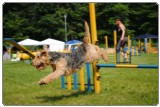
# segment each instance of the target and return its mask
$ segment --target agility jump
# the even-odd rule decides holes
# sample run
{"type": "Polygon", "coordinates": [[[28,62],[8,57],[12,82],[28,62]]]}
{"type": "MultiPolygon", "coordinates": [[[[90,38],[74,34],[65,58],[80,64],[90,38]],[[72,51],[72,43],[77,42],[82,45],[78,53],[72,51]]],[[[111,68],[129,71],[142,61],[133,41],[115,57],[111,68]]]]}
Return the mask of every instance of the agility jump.
{"type": "MultiPolygon", "coordinates": [[[[99,69],[102,68],[145,68],[156,69],[159,67],[156,65],[129,65],[113,64],[97,64],[97,62],[95,62],[92,64],[94,76],[93,78],[94,80],[93,84],[91,84],[90,79],[90,67],[88,62],[86,65],[87,79],[87,83],[86,85],[84,81],[85,80],[84,77],[84,67],[81,68],[80,73],[79,79],[80,83],[79,84],[77,80],[77,76],[76,72],[73,76],[73,82],[70,80],[72,80],[70,75],[69,77],[68,75],[67,79],[67,83],[64,78],[63,76],[62,78],[62,88],[65,89],[67,84],[67,89],[72,89],[72,84],[75,90],[77,90],[79,85],[80,92],[81,91],[85,91],[85,86],[87,85],[87,91],[90,92],[93,85],[94,87],[94,92],[96,93],[100,93],[100,78],[99,69]]],[[[94,3],[90,3],[89,5],[90,11],[91,30],[92,43],[94,44],[98,41],[97,38],[96,26],[95,15],[95,10],[94,3]]],[[[105,37],[106,43],[106,51],[108,48],[108,37],[105,37]]],[[[116,49],[117,41],[116,37],[115,37],[114,38],[114,46],[115,48],[116,49]]],[[[128,49],[130,49],[130,42],[128,42],[128,49]]],[[[114,30],[114,35],[116,36],[116,32],[114,30]]],[[[128,36],[128,40],[130,40],[130,36],[128,36]]],[[[115,49],[115,55],[116,57],[116,51],[115,49]]],[[[118,62],[115,59],[116,63],[118,62]]],[[[128,58],[127,60],[129,60],[128,58]]],[[[130,54],[130,51],[129,52],[130,54]]],[[[117,60],[117,57],[116,58],[117,60]]]]}
{"type": "MultiPolygon", "coordinates": [[[[93,3],[89,3],[90,19],[91,33],[92,41],[91,39],[92,44],[96,44],[98,40],[97,39],[97,34],[96,23],[96,19],[95,15],[96,17],[95,8],[95,4],[93,3]]],[[[94,76],[93,78],[94,80],[94,89],[95,93],[100,93],[100,75],[97,69],[97,65],[96,67],[97,61],[94,61],[92,64],[94,76]]],[[[71,76],[67,76],[67,85],[68,89],[71,89],[72,82],[71,81],[71,76]]],[[[89,91],[91,90],[90,83],[89,84],[90,80],[88,79],[87,78],[88,91],[89,91]]],[[[81,81],[80,79],[81,83],[79,84],[84,84],[84,77],[81,77],[81,81]]],[[[62,87],[64,87],[64,77],[62,77],[62,87]]],[[[80,89],[84,90],[84,85],[80,85],[80,89]]],[[[81,76],[83,73],[83,69],[84,69],[83,67],[80,71],[81,74],[82,72],[81,76]]],[[[87,30],[89,33],[89,29],[88,28],[90,27],[86,28],[86,32],[87,30]]],[[[89,75],[90,74],[87,70],[88,74],[88,78],[90,78],[89,75]]],[[[74,78],[76,77],[75,75],[77,74],[74,74],[74,78]]],[[[87,34],[90,36],[90,35],[88,32],[87,34]]],[[[90,38],[89,36],[89,40],[90,42],[90,38]]],[[[91,67],[87,67],[88,69],[91,67]]],[[[76,83],[75,84],[76,86],[76,83]]]]}
{"type": "Polygon", "coordinates": [[[85,91],[85,86],[87,86],[87,92],[91,92],[92,90],[92,86],[93,86],[95,85],[91,83],[91,76],[90,63],[88,62],[87,61],[86,65],[81,68],[79,72],[80,72],[79,75],[76,73],[72,74],[74,75],[72,76],[67,76],[67,80],[66,81],[64,76],[61,77],[62,83],[62,89],[66,89],[66,88],[70,90],[73,88],[74,90],[78,90],[79,89],[81,91],[85,91]],[[73,76],[73,82],[71,81],[72,79],[71,79],[73,76]],[[77,77],[77,76],[79,76],[79,81],[77,77]],[[86,79],[83,77],[85,77],[86,74],[86,79]],[[85,69],[86,67],[86,71],[85,73],[85,69]],[[86,83],[85,81],[86,80],[86,83]]]}
{"type": "Polygon", "coordinates": [[[103,67],[101,68],[146,68],[157,69],[158,67],[158,65],[147,65],[143,64],[135,65],[131,65],[117,64],[97,64],[98,69],[99,68],[103,67]]]}
{"type": "MultiPolygon", "coordinates": [[[[91,83],[90,68],[90,63],[86,63],[86,71],[87,79],[87,83],[84,82],[85,78],[84,79],[85,75],[84,77],[85,70],[84,72],[84,66],[80,71],[79,79],[79,83],[78,84],[78,80],[76,72],[73,76],[73,82],[71,82],[71,76],[69,80],[68,81],[68,78],[66,82],[63,76],[62,80],[63,78],[62,83],[62,88],[65,89],[66,89],[66,88],[70,90],[72,89],[72,85],[73,85],[73,89],[76,90],[80,89],[80,91],[85,91],[85,86],[87,86],[87,92],[91,92],[92,88],[92,87],[97,88],[100,90],[100,84],[99,87],[95,87],[94,82],[92,85],[91,83]],[[67,84],[67,88],[66,86],[67,84]]],[[[144,64],[134,65],[116,64],[98,64],[96,65],[97,69],[97,72],[99,72],[99,69],[102,68],[131,68],[135,69],[133,68],[148,69],[158,69],[158,65],[148,65],[144,64]]],[[[99,78],[97,79],[100,79],[100,75],[99,78]]]]}

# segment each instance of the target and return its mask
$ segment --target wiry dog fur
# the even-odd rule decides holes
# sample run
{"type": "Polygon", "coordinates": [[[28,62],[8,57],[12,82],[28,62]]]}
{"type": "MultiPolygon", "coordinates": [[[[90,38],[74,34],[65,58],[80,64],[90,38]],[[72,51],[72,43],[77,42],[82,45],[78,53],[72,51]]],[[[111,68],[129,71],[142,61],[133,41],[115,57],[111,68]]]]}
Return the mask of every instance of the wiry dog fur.
{"type": "Polygon", "coordinates": [[[50,65],[53,69],[53,71],[48,75],[39,81],[40,86],[41,85],[46,84],[58,78],[63,75],[68,75],[72,74],[77,71],[83,66],[85,62],[91,62],[99,60],[102,57],[106,62],[108,59],[103,49],[93,44],[89,44],[88,42],[90,33],[89,32],[89,28],[87,22],[85,22],[85,35],[83,40],[83,44],[80,45],[75,51],[70,54],[64,53],[52,52],[48,52],[44,51],[37,53],[37,54],[33,60],[32,60],[31,64],[37,68],[39,70],[41,70],[47,68],[45,67],[50,65]]]}

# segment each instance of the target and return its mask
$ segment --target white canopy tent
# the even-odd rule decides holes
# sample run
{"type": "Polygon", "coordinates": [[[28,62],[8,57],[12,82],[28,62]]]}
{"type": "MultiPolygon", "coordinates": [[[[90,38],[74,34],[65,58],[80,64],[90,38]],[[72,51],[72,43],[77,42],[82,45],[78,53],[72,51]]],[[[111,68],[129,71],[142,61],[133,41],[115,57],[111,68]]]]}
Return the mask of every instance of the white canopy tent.
{"type": "Polygon", "coordinates": [[[65,42],[60,41],[49,38],[47,39],[46,39],[40,42],[42,46],[43,45],[49,45],[49,51],[63,51],[64,50],[65,42]]]}
{"type": "Polygon", "coordinates": [[[23,40],[17,43],[20,45],[28,46],[35,45],[39,45],[40,43],[41,42],[31,39],[27,39],[23,40]]]}
{"type": "Polygon", "coordinates": [[[32,39],[26,39],[19,42],[18,43],[19,45],[28,46],[33,46],[44,45],[48,45],[49,47],[50,48],[47,50],[51,51],[63,51],[64,50],[65,42],[60,41],[49,38],[47,39],[46,39],[40,42],[32,39]]]}

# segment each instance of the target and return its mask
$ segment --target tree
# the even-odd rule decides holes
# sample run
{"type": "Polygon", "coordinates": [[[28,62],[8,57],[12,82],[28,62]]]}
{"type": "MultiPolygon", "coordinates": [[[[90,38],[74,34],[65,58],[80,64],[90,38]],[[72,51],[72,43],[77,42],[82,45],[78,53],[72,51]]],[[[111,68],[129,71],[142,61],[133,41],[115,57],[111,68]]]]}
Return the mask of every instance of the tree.
{"type": "Polygon", "coordinates": [[[158,5],[155,3],[144,3],[142,4],[136,3],[134,4],[130,4],[129,6],[131,9],[131,14],[130,19],[132,23],[131,23],[136,32],[135,31],[135,35],[137,35],[142,34],[149,33],[153,34],[158,35],[158,23],[157,25],[158,21],[158,5]]]}
{"type": "MultiPolygon", "coordinates": [[[[18,41],[22,40],[26,38],[29,38],[41,41],[47,38],[52,38],[60,40],[65,42],[64,16],[67,13],[67,35],[69,40],[73,39],[77,39],[82,40],[84,33],[84,20],[88,21],[90,26],[89,7],[88,3],[5,3],[3,6],[3,38],[10,37],[15,39],[18,41]]],[[[158,5],[155,3],[96,3],[96,13],[97,31],[99,43],[102,44],[104,43],[104,36],[109,36],[109,43],[113,45],[113,31],[115,28],[115,17],[121,17],[124,21],[124,23],[127,29],[127,35],[136,36],[142,34],[149,33],[153,34],[158,35],[158,5]]]]}

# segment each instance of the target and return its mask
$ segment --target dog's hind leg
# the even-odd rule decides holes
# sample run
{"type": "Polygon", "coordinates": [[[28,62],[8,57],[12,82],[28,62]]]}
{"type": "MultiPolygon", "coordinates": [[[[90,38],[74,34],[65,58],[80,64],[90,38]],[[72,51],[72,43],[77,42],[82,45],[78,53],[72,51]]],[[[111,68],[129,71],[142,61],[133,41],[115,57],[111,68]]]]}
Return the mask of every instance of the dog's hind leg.
{"type": "Polygon", "coordinates": [[[104,50],[102,49],[104,48],[100,48],[96,45],[93,45],[95,49],[96,50],[99,57],[100,58],[101,56],[103,60],[107,62],[108,60],[108,58],[104,50]]]}
{"type": "Polygon", "coordinates": [[[108,58],[106,54],[102,48],[100,48],[100,51],[102,59],[106,61],[107,63],[108,59],[108,58]]]}

